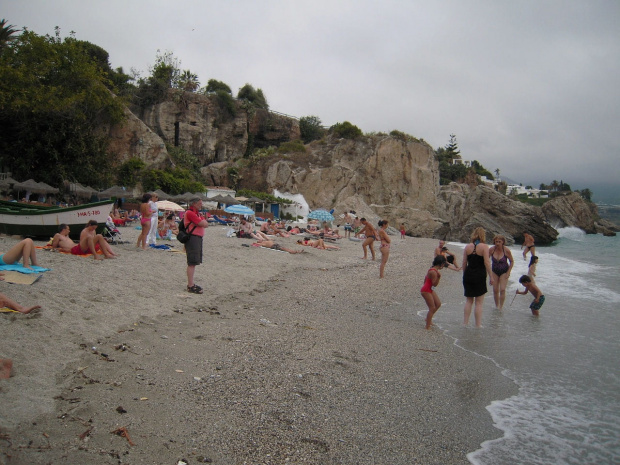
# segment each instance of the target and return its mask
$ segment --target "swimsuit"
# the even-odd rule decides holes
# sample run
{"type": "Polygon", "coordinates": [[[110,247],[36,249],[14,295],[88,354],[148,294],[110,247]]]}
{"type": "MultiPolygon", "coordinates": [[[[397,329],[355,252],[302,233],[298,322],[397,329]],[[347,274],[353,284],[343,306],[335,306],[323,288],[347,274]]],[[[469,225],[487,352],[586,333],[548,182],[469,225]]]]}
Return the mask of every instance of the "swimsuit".
{"type": "Polygon", "coordinates": [[[141,225],[143,225],[143,226],[148,223],[150,223],[151,219],[150,217],[148,218],[141,218],[141,225]]]}
{"type": "MultiPolygon", "coordinates": [[[[432,285],[432,279],[430,276],[430,271],[435,269],[434,268],[432,268],[428,270],[423,286],[420,291],[421,292],[432,293],[434,289],[432,285]]],[[[435,270],[440,278],[441,274],[436,270],[435,270]]]]}
{"type": "Polygon", "coordinates": [[[4,262],[3,257],[6,254],[2,254],[1,256],[0,254],[0,265],[8,265],[4,262]]]}
{"type": "Polygon", "coordinates": [[[542,306],[543,305],[545,300],[545,296],[543,295],[542,294],[539,298],[539,300],[537,304],[534,300],[531,304],[530,307],[530,309],[535,310],[539,310],[542,306]]]}
{"type": "MultiPolygon", "coordinates": [[[[85,251],[81,250],[80,244],[76,244],[72,249],[71,247],[71,254],[76,255],[87,255],[91,253],[89,250],[85,251]]],[[[99,252],[100,248],[99,244],[95,244],[95,250],[99,252]]]]}
{"type": "Polygon", "coordinates": [[[492,262],[492,272],[499,276],[500,276],[508,272],[510,267],[508,261],[504,251],[503,257],[498,260],[494,255],[491,256],[492,262]]]}
{"type": "Polygon", "coordinates": [[[281,246],[279,244],[275,243],[271,246],[271,249],[277,250],[281,250],[281,246]]]}
{"type": "Polygon", "coordinates": [[[380,248],[389,248],[391,244],[389,243],[381,243],[380,248]]]}
{"type": "Polygon", "coordinates": [[[487,293],[486,278],[486,269],[483,256],[476,254],[476,250],[477,244],[475,244],[473,252],[467,256],[467,265],[463,277],[464,296],[469,297],[478,297],[487,293]]]}

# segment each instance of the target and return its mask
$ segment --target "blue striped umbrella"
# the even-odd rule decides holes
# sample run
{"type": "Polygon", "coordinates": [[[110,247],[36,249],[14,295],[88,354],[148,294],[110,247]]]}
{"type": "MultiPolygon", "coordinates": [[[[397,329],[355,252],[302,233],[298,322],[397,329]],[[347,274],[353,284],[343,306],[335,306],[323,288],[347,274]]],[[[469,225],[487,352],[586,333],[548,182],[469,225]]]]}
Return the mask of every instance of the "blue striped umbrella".
{"type": "Polygon", "coordinates": [[[313,211],[308,214],[308,219],[315,219],[320,221],[321,222],[325,221],[328,222],[332,222],[334,219],[333,215],[329,212],[323,209],[318,209],[313,211]]]}

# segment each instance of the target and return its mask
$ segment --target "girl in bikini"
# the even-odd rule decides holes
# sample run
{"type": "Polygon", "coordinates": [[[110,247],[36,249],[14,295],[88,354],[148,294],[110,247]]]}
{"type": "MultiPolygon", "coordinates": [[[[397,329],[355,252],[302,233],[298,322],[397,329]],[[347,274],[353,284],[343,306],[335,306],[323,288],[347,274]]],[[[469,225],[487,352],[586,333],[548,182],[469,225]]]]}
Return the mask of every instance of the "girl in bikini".
{"type": "Polygon", "coordinates": [[[152,212],[149,203],[151,199],[151,194],[145,193],[142,198],[142,202],[140,206],[141,219],[140,220],[142,229],[137,241],[136,247],[142,247],[142,249],[146,250],[146,242],[151,226],[151,220],[152,212]]]}
{"type": "Polygon", "coordinates": [[[378,222],[379,229],[378,236],[381,242],[380,249],[381,255],[380,274],[380,278],[384,278],[384,272],[385,266],[389,258],[391,240],[386,231],[388,224],[388,220],[382,220],[378,222]]]}
{"type": "Polygon", "coordinates": [[[493,282],[492,282],[495,305],[497,309],[502,310],[506,296],[506,289],[508,281],[514,262],[511,251],[505,245],[506,241],[504,235],[496,235],[493,240],[494,245],[488,250],[491,257],[491,267],[493,282]]]}
{"type": "Polygon", "coordinates": [[[426,274],[423,286],[420,291],[429,309],[426,318],[426,329],[430,329],[432,325],[432,319],[434,315],[441,306],[441,302],[435,290],[436,287],[439,283],[441,277],[440,270],[447,264],[445,257],[442,255],[437,255],[434,259],[431,267],[426,274]]]}

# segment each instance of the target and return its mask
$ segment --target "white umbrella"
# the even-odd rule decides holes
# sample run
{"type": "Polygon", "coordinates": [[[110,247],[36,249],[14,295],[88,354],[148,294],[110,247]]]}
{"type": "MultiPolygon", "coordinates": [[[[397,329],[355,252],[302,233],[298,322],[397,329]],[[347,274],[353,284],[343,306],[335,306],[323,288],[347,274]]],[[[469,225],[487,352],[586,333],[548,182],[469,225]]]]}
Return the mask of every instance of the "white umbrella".
{"type": "Polygon", "coordinates": [[[156,203],[159,211],[160,210],[168,210],[177,212],[178,211],[185,211],[185,209],[179,205],[177,203],[166,200],[161,200],[157,202],[156,203]]]}

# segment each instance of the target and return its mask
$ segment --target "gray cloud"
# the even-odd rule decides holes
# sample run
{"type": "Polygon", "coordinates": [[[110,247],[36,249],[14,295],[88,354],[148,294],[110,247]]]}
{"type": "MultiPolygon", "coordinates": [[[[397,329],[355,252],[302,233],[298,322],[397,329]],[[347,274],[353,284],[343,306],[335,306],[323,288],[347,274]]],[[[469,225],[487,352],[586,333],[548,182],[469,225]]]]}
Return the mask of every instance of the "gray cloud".
{"type": "Polygon", "coordinates": [[[476,159],[491,171],[498,167],[502,174],[531,185],[562,178],[574,187],[588,187],[598,182],[617,183],[618,170],[613,167],[619,151],[617,134],[620,102],[617,81],[620,69],[620,31],[616,24],[620,16],[620,4],[616,1],[590,1],[563,0],[503,2],[487,1],[329,1],[293,2],[284,0],[260,1],[128,1],[84,2],[79,0],[7,2],[2,12],[10,23],[45,35],[60,25],[63,35],[75,30],[77,38],[98,44],[109,52],[111,65],[140,69],[146,76],[158,50],[171,51],[181,60],[181,67],[197,73],[204,85],[210,77],[227,82],[234,91],[246,83],[262,88],[273,110],[297,116],[317,115],[327,125],[347,119],[367,132],[397,129],[426,140],[434,147],[446,145],[450,133],[456,133],[464,159],[476,159]]]}

